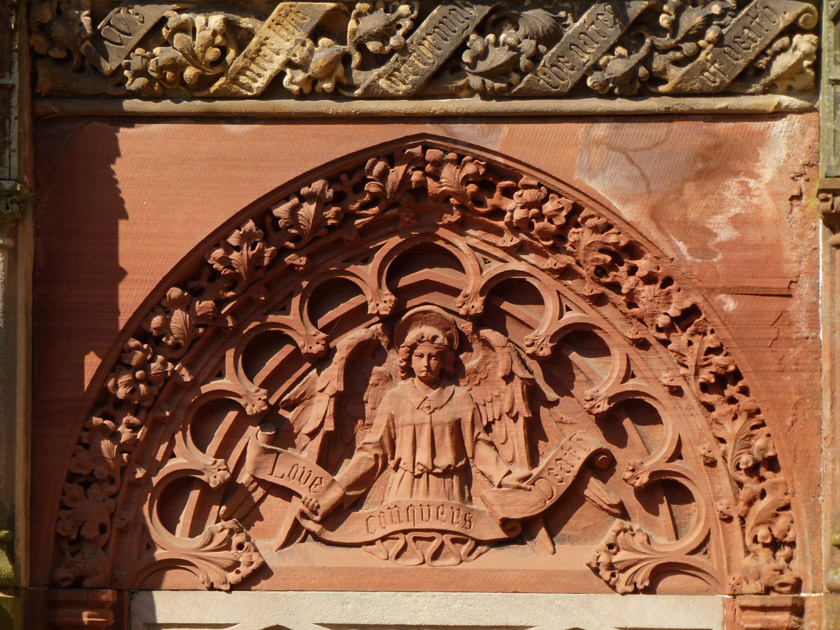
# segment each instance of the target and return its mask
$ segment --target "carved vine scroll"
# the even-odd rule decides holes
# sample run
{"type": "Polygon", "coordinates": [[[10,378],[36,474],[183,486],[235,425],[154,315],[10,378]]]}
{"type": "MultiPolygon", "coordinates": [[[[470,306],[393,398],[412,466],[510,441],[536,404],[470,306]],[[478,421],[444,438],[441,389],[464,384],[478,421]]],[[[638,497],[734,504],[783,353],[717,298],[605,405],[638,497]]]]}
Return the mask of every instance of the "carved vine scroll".
{"type": "Polygon", "coordinates": [[[263,566],[275,566],[297,548],[369,551],[384,566],[447,566],[471,562],[482,554],[503,559],[517,545],[562,567],[569,548],[588,549],[590,573],[620,592],[662,591],[669,576],[692,581],[701,592],[792,593],[800,587],[795,566],[796,537],[788,490],[763,413],[730,353],[673,266],[595,202],[567,187],[491,156],[426,139],[379,151],[356,165],[333,168],[245,217],[210,249],[187,260],[152,310],[135,317],[76,445],[58,513],[56,582],[63,586],[136,588],[160,572],[187,570],[203,587],[231,589],[263,566]]]}
{"type": "Polygon", "coordinates": [[[800,93],[813,90],[818,37],[813,31],[818,21],[816,5],[808,0],[590,0],[571,2],[553,0],[513,3],[478,0],[376,0],[360,2],[260,2],[245,6],[203,3],[125,2],[117,4],[100,0],[32,0],[30,36],[37,59],[38,92],[45,95],[159,98],[299,98],[332,95],[352,99],[425,97],[548,98],[653,95],[800,93]]]}

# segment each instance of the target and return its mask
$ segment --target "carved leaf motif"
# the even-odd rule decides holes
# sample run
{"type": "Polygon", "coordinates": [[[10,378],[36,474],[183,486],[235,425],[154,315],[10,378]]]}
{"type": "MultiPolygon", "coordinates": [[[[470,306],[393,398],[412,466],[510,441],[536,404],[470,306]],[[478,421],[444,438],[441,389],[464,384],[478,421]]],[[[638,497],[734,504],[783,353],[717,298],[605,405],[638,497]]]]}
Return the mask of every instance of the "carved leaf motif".
{"type": "Polygon", "coordinates": [[[680,566],[714,586],[718,582],[704,556],[686,555],[670,546],[659,546],[651,540],[647,533],[625,521],[616,521],[586,564],[619,593],[624,594],[642,591],[650,585],[652,575],[657,571],[666,567],[680,566]]]}
{"type": "Polygon", "coordinates": [[[205,78],[212,79],[225,73],[239,54],[241,47],[233,29],[242,29],[252,37],[260,24],[260,20],[223,13],[184,13],[172,9],[164,14],[166,21],[160,32],[168,46],[159,46],[150,50],[140,47],[133,50],[122,64],[126,79],[125,86],[127,90],[145,96],[159,97],[166,94],[193,91],[201,93],[203,88],[199,88],[205,78]]]}
{"type": "Polygon", "coordinates": [[[428,176],[426,180],[429,197],[437,201],[448,201],[456,205],[467,206],[471,205],[472,197],[479,191],[479,183],[482,179],[486,171],[486,163],[471,157],[461,157],[454,153],[446,153],[437,149],[431,149],[426,152],[427,165],[425,171],[428,176]]]}
{"type": "Polygon", "coordinates": [[[125,431],[117,431],[113,422],[94,416],[86,421],[86,430],[82,434],[79,445],[75,448],[70,465],[70,470],[78,474],[87,475],[91,474],[99,480],[113,480],[118,484],[120,470],[127,460],[127,451],[131,448],[136,438],[135,432],[125,431]]]}
{"type": "Polygon", "coordinates": [[[164,551],[159,551],[155,555],[158,560],[162,560],[182,566],[191,571],[198,577],[205,588],[213,588],[228,590],[234,585],[239,583],[263,564],[263,560],[249,536],[240,523],[235,520],[221,522],[206,528],[202,534],[194,539],[187,539],[179,546],[171,546],[164,551]]]}
{"type": "Polygon", "coordinates": [[[111,524],[110,517],[113,512],[115,504],[114,500],[108,497],[100,484],[94,483],[86,489],[80,485],[70,484],[65,484],[62,502],[68,509],[59,510],[59,516],[57,528],[58,533],[74,540],[80,535],[84,538],[102,544],[108,538],[111,524]]]}
{"type": "Polygon", "coordinates": [[[263,239],[264,233],[250,220],[241,228],[236,230],[215,249],[208,253],[206,259],[220,275],[221,283],[217,290],[221,297],[231,297],[240,293],[251,283],[263,274],[267,266],[277,253],[276,248],[267,246],[263,239]]]}
{"type": "Polygon", "coordinates": [[[33,48],[37,53],[56,59],[72,57],[74,70],[81,68],[83,60],[82,44],[94,35],[90,14],[91,4],[90,0],[35,0],[29,7],[30,33],[30,41],[33,48]]]}
{"type": "Polygon", "coordinates": [[[278,218],[278,226],[289,234],[290,238],[284,245],[290,248],[299,248],[304,246],[314,237],[325,234],[328,226],[336,225],[340,221],[344,210],[339,206],[330,204],[334,196],[334,192],[328,181],[322,179],[301,190],[300,195],[296,195],[273,210],[274,216],[278,218]]]}
{"type": "Polygon", "coordinates": [[[169,358],[179,358],[187,351],[195,337],[201,334],[204,330],[218,315],[217,305],[211,300],[194,300],[189,293],[173,286],[159,305],[155,307],[144,321],[143,325],[145,329],[161,339],[169,358]]]}
{"type": "Polygon", "coordinates": [[[413,197],[407,193],[412,185],[412,175],[422,162],[422,151],[421,146],[404,151],[396,156],[394,167],[388,159],[376,158],[369,160],[365,166],[364,172],[368,181],[365,185],[363,196],[353,201],[349,205],[350,210],[363,216],[384,211],[390,204],[398,202],[404,205],[412,205],[414,201],[413,197]]]}

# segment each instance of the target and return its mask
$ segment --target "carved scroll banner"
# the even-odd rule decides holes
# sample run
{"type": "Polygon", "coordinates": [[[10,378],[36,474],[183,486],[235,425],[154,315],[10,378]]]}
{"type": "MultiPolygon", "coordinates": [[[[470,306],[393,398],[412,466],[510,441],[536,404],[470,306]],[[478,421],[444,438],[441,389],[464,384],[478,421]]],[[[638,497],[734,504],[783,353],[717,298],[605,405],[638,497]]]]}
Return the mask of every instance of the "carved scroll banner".
{"type": "Polygon", "coordinates": [[[338,485],[332,475],[310,460],[295,452],[269,445],[264,442],[273,434],[268,430],[264,432],[258,429],[248,444],[246,459],[246,470],[255,478],[286,487],[300,495],[318,495],[338,485]]]}
{"type": "Polygon", "coordinates": [[[594,4],[568,31],[558,44],[545,55],[538,67],[521,82],[511,93],[516,96],[559,95],[568,93],[584,75],[615,43],[637,17],[652,4],[649,0],[611,0],[594,4]]]}
{"type": "Polygon", "coordinates": [[[298,42],[304,40],[314,28],[325,13],[339,6],[334,3],[304,2],[283,2],[278,5],[250,43],[240,56],[233,62],[226,76],[219,80],[209,91],[215,96],[251,96],[261,93],[277,74],[282,71],[293,53],[298,42]]]}
{"type": "Polygon", "coordinates": [[[775,94],[797,99],[815,86],[815,68],[819,39],[814,29],[818,21],[814,0],[733,0],[697,3],[648,0],[580,0],[564,3],[548,0],[512,3],[490,0],[305,1],[272,2],[246,7],[231,3],[166,4],[164,0],[138,6],[125,2],[113,8],[98,2],[81,12],[73,0],[33,0],[30,29],[39,94],[52,98],[82,96],[190,99],[227,99],[261,99],[280,102],[311,98],[337,103],[367,101],[374,112],[385,99],[455,100],[481,96],[468,109],[493,107],[491,99],[545,100],[666,94],[670,95],[775,94]]]}
{"type": "Polygon", "coordinates": [[[401,500],[384,504],[376,509],[330,515],[321,522],[315,522],[304,513],[300,514],[299,521],[307,529],[323,540],[338,544],[362,544],[369,543],[388,535],[406,531],[439,531],[462,535],[476,540],[489,541],[507,539],[519,534],[520,530],[517,522],[508,528],[502,528],[487,510],[442,500],[401,500]]]}
{"type": "Polygon", "coordinates": [[[449,2],[437,7],[407,41],[405,50],[400,54],[395,55],[390,61],[366,81],[356,93],[357,96],[370,97],[393,96],[409,96],[420,90],[453,52],[461,45],[494,5],[490,4],[459,2],[449,2]]]}
{"type": "MultiPolygon", "coordinates": [[[[596,436],[583,432],[576,432],[562,442],[530,477],[523,488],[498,488],[486,491],[480,495],[488,510],[451,501],[415,499],[392,501],[370,510],[332,514],[319,521],[314,520],[303,508],[296,516],[301,525],[323,540],[338,544],[365,544],[398,532],[431,530],[457,534],[484,541],[507,539],[518,535],[521,530],[518,520],[538,515],[555,503],[573,482],[586,460],[596,452],[609,452],[608,447],[596,436]]],[[[246,459],[246,470],[255,478],[285,487],[302,496],[320,496],[343,490],[331,474],[307,458],[295,452],[267,444],[273,434],[271,430],[262,431],[257,429],[249,442],[246,459]]]]}
{"type": "Polygon", "coordinates": [[[609,453],[608,447],[596,436],[583,432],[576,432],[561,443],[546,459],[525,483],[533,488],[528,490],[503,488],[485,491],[481,496],[482,501],[497,518],[506,520],[527,518],[538,515],[556,502],[574,480],[586,460],[596,452],[609,453]]]}
{"type": "Polygon", "coordinates": [[[724,30],[721,40],[714,47],[710,47],[666,85],[659,88],[662,93],[709,93],[722,91],[786,28],[799,18],[801,26],[808,28],[816,25],[818,18],[816,9],[811,5],[791,0],[755,0],[724,30]]]}
{"type": "Polygon", "coordinates": [[[110,12],[98,26],[98,30],[101,34],[101,40],[86,39],[80,48],[89,62],[105,75],[113,74],[143,38],[172,7],[167,4],[148,4],[131,7],[119,7],[110,12]],[[97,40],[98,46],[93,43],[97,40]]]}

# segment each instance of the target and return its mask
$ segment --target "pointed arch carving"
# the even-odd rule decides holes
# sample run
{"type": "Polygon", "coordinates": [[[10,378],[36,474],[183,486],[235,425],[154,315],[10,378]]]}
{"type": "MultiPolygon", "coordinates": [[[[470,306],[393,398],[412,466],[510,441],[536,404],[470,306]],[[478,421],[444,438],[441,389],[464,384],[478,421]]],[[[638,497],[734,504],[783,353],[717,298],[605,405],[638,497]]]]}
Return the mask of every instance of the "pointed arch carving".
{"type": "Polygon", "coordinates": [[[101,393],[85,422],[69,465],[57,521],[55,581],[62,586],[138,588],[168,571],[187,572],[202,587],[224,589],[274,573],[297,546],[316,545],[316,554],[348,549],[381,566],[458,565],[498,558],[501,566],[532,553],[544,567],[574,565],[593,579],[583,590],[607,586],[619,592],[796,592],[796,539],[788,489],[762,412],[738,366],[707,318],[703,301],[667,258],[597,202],[550,177],[486,152],[425,136],[383,147],[324,168],[245,210],[178,266],[127,328],[112,366],[100,371],[101,393]],[[421,492],[399,488],[396,456],[373,438],[380,424],[387,395],[403,385],[398,368],[400,328],[420,308],[422,317],[449,321],[455,353],[450,386],[473,405],[477,429],[468,437],[460,419],[467,459],[441,468],[447,490],[421,492]],[[352,473],[362,450],[390,460],[355,496],[351,491],[372,473],[352,473]],[[479,442],[494,453],[490,471],[477,452],[479,442]],[[436,510],[442,524],[432,524],[425,509],[436,510]],[[457,476],[467,495],[451,490],[457,476]]]}

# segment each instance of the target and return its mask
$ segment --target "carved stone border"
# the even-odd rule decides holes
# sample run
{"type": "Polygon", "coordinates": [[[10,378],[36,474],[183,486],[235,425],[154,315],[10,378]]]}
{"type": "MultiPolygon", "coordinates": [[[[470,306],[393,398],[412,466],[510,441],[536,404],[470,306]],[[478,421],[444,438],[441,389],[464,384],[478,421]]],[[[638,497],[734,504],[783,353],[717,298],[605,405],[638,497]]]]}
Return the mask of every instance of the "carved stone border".
{"type": "Polygon", "coordinates": [[[813,107],[818,15],[817,0],[724,0],[696,3],[643,0],[585,0],[566,4],[535,0],[524,4],[483,0],[382,0],[378,2],[281,0],[266,5],[137,3],[100,0],[31,0],[30,38],[38,93],[48,98],[38,104],[40,114],[271,115],[510,115],[571,113],[728,112],[802,111],[813,107]]]}

